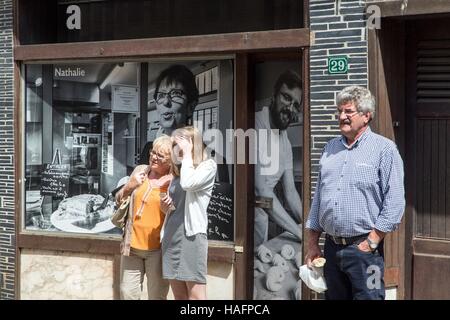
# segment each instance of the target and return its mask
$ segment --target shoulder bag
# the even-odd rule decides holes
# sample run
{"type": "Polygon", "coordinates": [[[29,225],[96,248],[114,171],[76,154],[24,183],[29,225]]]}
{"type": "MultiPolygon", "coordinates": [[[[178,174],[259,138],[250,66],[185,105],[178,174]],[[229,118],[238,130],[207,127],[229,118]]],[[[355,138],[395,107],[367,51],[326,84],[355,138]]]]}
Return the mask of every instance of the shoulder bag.
{"type": "Polygon", "coordinates": [[[129,196],[124,200],[123,200],[120,206],[116,209],[111,217],[111,221],[115,226],[120,228],[123,229],[126,223],[128,217],[128,213],[130,205],[131,196],[129,196]]]}

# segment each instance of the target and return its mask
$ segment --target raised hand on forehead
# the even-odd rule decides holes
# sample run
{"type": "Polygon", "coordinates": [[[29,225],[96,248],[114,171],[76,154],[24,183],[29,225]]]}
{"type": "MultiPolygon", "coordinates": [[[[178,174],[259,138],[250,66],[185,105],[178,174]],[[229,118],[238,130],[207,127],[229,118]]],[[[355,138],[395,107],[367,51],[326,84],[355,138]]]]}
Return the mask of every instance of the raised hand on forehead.
{"type": "Polygon", "coordinates": [[[183,154],[190,154],[192,150],[193,146],[192,140],[189,138],[182,136],[175,136],[174,139],[177,144],[183,152],[183,154]]]}

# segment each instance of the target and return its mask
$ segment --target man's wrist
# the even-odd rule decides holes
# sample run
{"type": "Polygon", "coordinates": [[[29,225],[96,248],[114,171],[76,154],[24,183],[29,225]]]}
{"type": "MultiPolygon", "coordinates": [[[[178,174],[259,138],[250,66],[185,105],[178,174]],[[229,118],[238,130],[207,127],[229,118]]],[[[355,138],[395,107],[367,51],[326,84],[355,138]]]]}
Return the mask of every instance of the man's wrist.
{"type": "Polygon", "coordinates": [[[369,235],[366,239],[366,240],[371,251],[373,251],[377,249],[379,243],[374,241],[370,239],[370,237],[369,235]]]}
{"type": "Polygon", "coordinates": [[[309,229],[308,240],[307,245],[308,243],[308,247],[312,247],[319,246],[319,241],[321,233],[315,230],[309,229]]]}

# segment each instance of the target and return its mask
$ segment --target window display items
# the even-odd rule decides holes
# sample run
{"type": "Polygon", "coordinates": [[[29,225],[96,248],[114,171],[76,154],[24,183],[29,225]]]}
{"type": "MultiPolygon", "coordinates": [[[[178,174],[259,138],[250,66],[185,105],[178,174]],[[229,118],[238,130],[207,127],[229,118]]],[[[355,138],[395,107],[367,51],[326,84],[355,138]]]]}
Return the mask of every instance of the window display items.
{"type": "Polygon", "coordinates": [[[94,233],[105,232],[116,227],[111,223],[110,218],[113,213],[114,207],[114,202],[108,197],[104,198],[103,196],[94,194],[82,194],[73,197],[67,198],[61,201],[56,211],[52,214],[50,219],[52,224],[57,228],[63,231],[69,232],[90,233],[94,233]]]}

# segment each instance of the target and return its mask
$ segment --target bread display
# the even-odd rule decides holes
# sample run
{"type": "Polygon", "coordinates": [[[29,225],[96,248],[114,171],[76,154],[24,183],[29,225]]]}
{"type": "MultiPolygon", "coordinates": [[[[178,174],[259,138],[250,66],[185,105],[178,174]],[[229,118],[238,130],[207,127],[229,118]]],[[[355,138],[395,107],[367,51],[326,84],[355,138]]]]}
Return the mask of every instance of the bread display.
{"type": "MultiPolygon", "coordinates": [[[[101,206],[104,200],[105,200],[103,196],[96,194],[83,194],[67,198],[61,201],[58,207],[59,217],[64,219],[85,218],[90,216],[95,210],[101,206]]],[[[112,213],[113,208],[112,204],[108,204],[103,210],[98,210],[99,217],[105,219],[109,217],[112,213]]]]}

